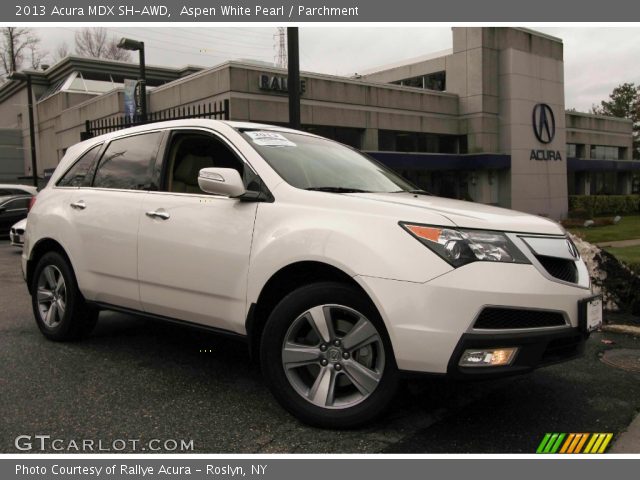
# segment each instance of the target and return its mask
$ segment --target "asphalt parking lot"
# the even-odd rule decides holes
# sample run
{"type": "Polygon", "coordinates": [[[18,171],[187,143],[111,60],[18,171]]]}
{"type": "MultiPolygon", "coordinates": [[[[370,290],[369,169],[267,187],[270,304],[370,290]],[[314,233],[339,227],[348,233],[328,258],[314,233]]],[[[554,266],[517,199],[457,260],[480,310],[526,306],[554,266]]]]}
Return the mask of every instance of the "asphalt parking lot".
{"type": "Polygon", "coordinates": [[[438,380],[411,381],[402,391],[388,415],[363,430],[327,431],[306,427],[282,411],[263,385],[258,367],[251,363],[243,344],[195,331],[104,311],[93,335],[81,342],[64,344],[47,341],[39,332],[33,319],[28,294],[20,273],[20,252],[2,239],[0,243],[0,453],[16,453],[15,438],[20,435],[46,435],[67,440],[102,439],[107,444],[116,439],[178,439],[193,440],[194,451],[205,453],[381,453],[464,453],[534,452],[545,432],[611,432],[617,434],[624,430],[640,409],[640,376],[602,364],[598,357],[606,348],[640,348],[640,338],[609,334],[593,334],[583,359],[543,369],[527,376],[480,383],[451,383],[438,380]],[[601,339],[613,340],[614,344],[603,344],[601,339]]]}

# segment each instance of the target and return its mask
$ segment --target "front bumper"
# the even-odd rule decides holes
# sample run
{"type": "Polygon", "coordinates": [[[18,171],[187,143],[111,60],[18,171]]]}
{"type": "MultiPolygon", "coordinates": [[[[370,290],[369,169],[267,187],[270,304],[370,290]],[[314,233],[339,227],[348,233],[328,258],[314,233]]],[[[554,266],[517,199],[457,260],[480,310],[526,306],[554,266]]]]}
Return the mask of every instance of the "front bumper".
{"type": "Polygon", "coordinates": [[[25,246],[24,245],[24,234],[21,234],[16,232],[12,229],[10,232],[10,242],[12,246],[21,247],[25,246]]]}
{"type": "Polygon", "coordinates": [[[590,289],[549,280],[533,265],[475,262],[447,273],[425,283],[417,283],[362,276],[355,277],[376,305],[386,324],[398,368],[408,372],[459,375],[480,375],[450,367],[457,363],[465,345],[479,346],[508,347],[507,340],[517,340],[526,346],[515,359],[512,367],[470,367],[488,373],[492,370],[500,374],[523,372],[544,364],[568,359],[580,355],[581,345],[567,355],[554,357],[546,350],[565,338],[584,343],[584,338],[578,340],[578,301],[592,295],[590,289]],[[559,312],[566,319],[563,327],[500,330],[474,329],[474,322],[483,309],[491,306],[559,312]]]}
{"type": "Polygon", "coordinates": [[[583,333],[577,328],[567,328],[555,331],[547,331],[543,330],[523,333],[503,333],[481,334],[467,333],[463,334],[450,359],[447,369],[447,374],[453,378],[470,379],[491,378],[529,372],[536,368],[573,359],[582,355],[588,334],[583,333]],[[496,367],[460,367],[459,362],[465,350],[485,349],[517,346],[518,351],[511,365],[496,367]]]}

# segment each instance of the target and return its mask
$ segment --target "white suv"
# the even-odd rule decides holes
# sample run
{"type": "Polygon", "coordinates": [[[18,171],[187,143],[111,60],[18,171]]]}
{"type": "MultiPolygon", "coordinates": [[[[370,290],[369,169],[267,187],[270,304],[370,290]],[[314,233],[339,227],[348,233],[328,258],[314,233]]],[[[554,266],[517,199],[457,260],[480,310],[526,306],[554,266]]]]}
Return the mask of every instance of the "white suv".
{"type": "Polygon", "coordinates": [[[580,355],[589,331],[601,321],[599,299],[591,295],[588,271],[562,227],[541,217],[479,204],[434,197],[419,190],[388,169],[352,148],[311,134],[273,126],[208,120],[184,120],[145,125],[87,140],[70,148],[29,213],[22,266],[32,296],[35,318],[42,333],[52,340],[75,340],[93,329],[100,309],[118,310],[206,328],[245,340],[260,363],[271,392],[286,409],[306,423],[331,427],[349,427],[368,421],[388,405],[403,374],[427,373],[472,378],[527,372],[536,367],[580,355]]]}

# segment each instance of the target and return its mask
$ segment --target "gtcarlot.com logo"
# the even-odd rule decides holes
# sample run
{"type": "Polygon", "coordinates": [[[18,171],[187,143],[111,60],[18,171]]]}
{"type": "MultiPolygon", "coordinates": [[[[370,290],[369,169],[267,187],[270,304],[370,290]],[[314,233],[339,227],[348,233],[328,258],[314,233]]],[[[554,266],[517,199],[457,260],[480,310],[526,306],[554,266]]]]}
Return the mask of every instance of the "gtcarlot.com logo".
{"type": "Polygon", "coordinates": [[[145,441],[138,439],[115,439],[111,440],[95,439],[72,439],[54,438],[50,435],[20,435],[15,438],[14,445],[17,450],[24,451],[82,452],[112,452],[135,451],[164,452],[182,452],[194,450],[194,441],[190,439],[152,439],[145,441]]]}
{"type": "Polygon", "coordinates": [[[605,452],[613,436],[613,433],[546,433],[538,447],[535,453],[544,454],[601,454],[605,452]]]}

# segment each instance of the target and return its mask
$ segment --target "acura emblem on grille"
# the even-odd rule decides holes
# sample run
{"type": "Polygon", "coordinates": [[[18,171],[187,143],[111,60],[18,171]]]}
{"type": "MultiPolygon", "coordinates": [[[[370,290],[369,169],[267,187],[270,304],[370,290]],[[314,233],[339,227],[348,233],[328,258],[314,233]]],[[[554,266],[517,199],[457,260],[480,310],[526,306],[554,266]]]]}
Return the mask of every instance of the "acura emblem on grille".
{"type": "Polygon", "coordinates": [[[568,249],[572,257],[576,259],[579,258],[579,253],[573,242],[569,239],[566,240],[566,241],[568,249]]]}

